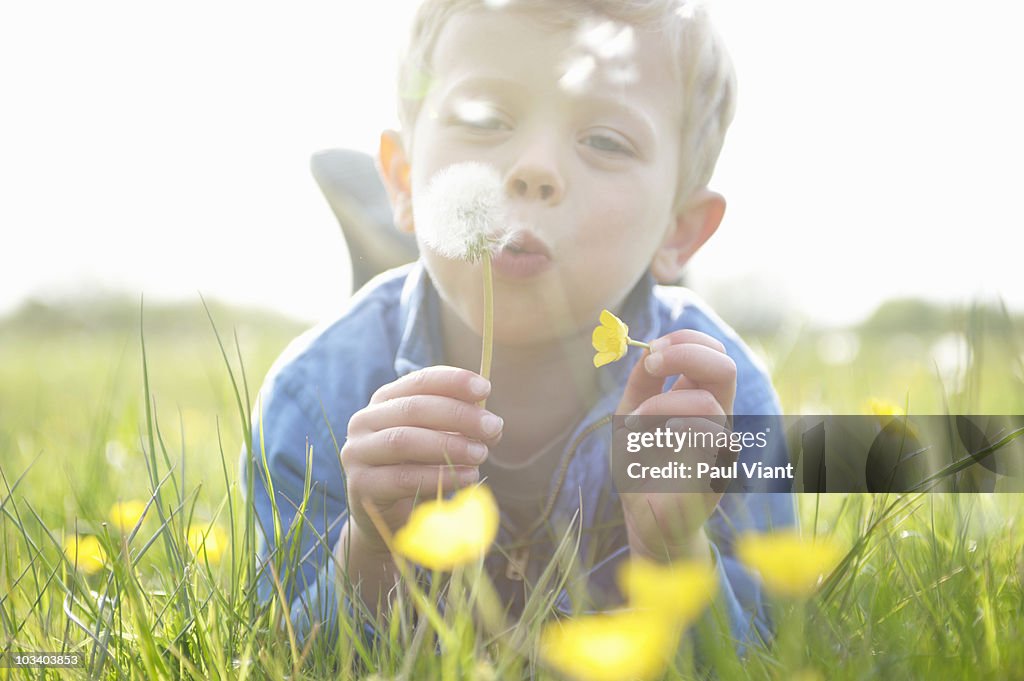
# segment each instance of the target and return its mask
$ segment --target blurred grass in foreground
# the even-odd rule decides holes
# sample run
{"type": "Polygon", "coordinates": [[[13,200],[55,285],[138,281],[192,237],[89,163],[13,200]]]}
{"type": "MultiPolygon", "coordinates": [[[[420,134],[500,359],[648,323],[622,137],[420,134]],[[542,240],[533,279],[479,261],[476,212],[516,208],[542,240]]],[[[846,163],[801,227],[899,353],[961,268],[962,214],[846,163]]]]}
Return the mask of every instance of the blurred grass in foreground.
{"type": "MultiPolygon", "coordinates": [[[[555,678],[536,662],[536,632],[550,612],[550,599],[538,594],[515,634],[488,632],[474,621],[469,605],[447,609],[459,637],[453,648],[436,657],[431,627],[403,600],[381,647],[367,651],[354,635],[332,642],[333,656],[318,647],[304,653],[291,645],[281,604],[256,608],[246,566],[246,508],[238,488],[237,456],[245,434],[240,415],[278,353],[304,326],[272,315],[211,305],[241,395],[235,393],[215,335],[201,305],[146,306],[144,324],[152,416],[147,418],[137,302],[97,301],[61,307],[30,306],[0,325],[0,651],[75,650],[86,656],[90,669],[47,671],[51,677],[100,675],[106,678],[198,677],[315,678],[329,671],[341,678],[528,678],[555,678]],[[62,545],[75,531],[100,538],[110,559],[95,575],[77,572],[62,557],[62,545]],[[162,494],[131,539],[107,518],[115,501],[150,500],[155,486],[162,494]],[[197,551],[196,540],[213,526],[229,533],[216,550],[197,551]],[[243,383],[234,336],[246,370],[243,383]]],[[[832,495],[799,499],[805,534],[832,533],[854,549],[811,603],[783,608],[783,621],[801,621],[799,637],[784,638],[770,651],[755,649],[740,663],[723,631],[713,634],[710,655],[725,677],[790,678],[801,669],[807,678],[1024,678],[1024,505],[1019,495],[987,495],[878,497],[832,495]]],[[[822,331],[794,326],[745,336],[766,360],[787,413],[862,413],[869,396],[908,406],[911,413],[1024,413],[1024,325],[996,308],[978,308],[940,315],[905,300],[854,329],[822,331]]],[[[692,659],[684,650],[668,678],[693,678],[692,659]]],[[[0,669],[0,676],[39,678],[39,672],[0,669]]]]}

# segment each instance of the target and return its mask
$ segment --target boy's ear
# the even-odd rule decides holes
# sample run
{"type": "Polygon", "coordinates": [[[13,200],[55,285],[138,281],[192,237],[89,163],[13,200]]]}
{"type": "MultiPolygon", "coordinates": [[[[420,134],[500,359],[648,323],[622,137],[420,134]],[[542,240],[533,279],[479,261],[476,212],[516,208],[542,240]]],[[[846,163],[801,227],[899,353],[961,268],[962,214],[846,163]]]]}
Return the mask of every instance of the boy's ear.
{"type": "Polygon", "coordinates": [[[655,280],[662,284],[678,284],[684,266],[699,248],[715,233],[723,218],[726,204],[724,198],[719,194],[702,187],[695,192],[676,214],[675,221],[655,255],[650,268],[655,280]]]}
{"type": "Polygon", "coordinates": [[[413,222],[410,183],[410,171],[406,153],[399,132],[392,130],[385,130],[381,135],[377,161],[378,170],[390,199],[395,223],[400,232],[413,233],[413,222]]]}

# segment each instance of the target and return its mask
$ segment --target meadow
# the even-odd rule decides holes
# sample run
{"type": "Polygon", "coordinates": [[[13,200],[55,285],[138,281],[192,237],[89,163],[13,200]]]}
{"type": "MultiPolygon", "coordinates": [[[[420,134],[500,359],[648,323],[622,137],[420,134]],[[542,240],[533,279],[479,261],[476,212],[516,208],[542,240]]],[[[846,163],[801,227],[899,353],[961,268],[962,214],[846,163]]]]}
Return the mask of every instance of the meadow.
{"type": "MultiPolygon", "coordinates": [[[[506,679],[562,677],[538,655],[537,634],[551,615],[551,600],[539,588],[521,622],[505,622],[486,600],[486,587],[469,567],[451,581],[445,613],[425,613],[422,592],[404,595],[375,648],[353,634],[300,647],[278,599],[261,606],[253,596],[252,523],[239,484],[238,459],[256,391],[276,355],[305,325],[270,314],[215,305],[142,305],[132,300],[89,300],[72,304],[27,306],[0,325],[0,678],[506,679]],[[83,665],[68,669],[10,668],[10,654],[30,651],[75,653],[83,665]],[[78,535],[77,561],[68,545],[78,535]]],[[[1010,494],[918,494],[914,495],[801,495],[798,501],[804,536],[832,537],[844,547],[843,557],[811,596],[776,600],[779,637],[771,647],[751,647],[741,658],[714,615],[699,620],[701,650],[687,636],[663,678],[708,678],[707,662],[722,679],[1024,678],[1024,498],[1010,494]]],[[[771,371],[786,413],[857,414],[871,408],[871,399],[917,413],[1024,414],[1024,323],[996,306],[945,311],[905,301],[887,306],[856,328],[823,331],[798,322],[744,333],[771,371]]],[[[364,612],[341,616],[345,631],[358,631],[364,612]]],[[[573,547],[569,536],[552,564],[565,565],[573,547]]]]}

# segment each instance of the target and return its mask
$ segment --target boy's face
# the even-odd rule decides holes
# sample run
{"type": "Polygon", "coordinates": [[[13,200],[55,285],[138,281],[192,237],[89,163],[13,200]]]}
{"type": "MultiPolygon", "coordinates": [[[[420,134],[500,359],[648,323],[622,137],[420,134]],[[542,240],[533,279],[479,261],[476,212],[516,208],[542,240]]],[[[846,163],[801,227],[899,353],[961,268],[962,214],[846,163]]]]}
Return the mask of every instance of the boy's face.
{"type": "MultiPolygon", "coordinates": [[[[667,64],[670,52],[659,36],[642,36],[623,60],[594,58],[592,70],[577,88],[568,83],[586,72],[587,52],[579,46],[578,30],[555,30],[513,11],[476,11],[455,16],[441,31],[432,59],[435,78],[416,120],[410,157],[413,206],[436,172],[454,163],[477,161],[493,165],[502,177],[513,220],[539,239],[546,254],[524,257],[504,252],[495,259],[495,333],[498,343],[523,344],[547,340],[593,327],[602,308],[616,308],[649,266],[655,253],[676,224],[673,208],[677,183],[680,141],[680,88],[667,64]],[[509,263],[519,258],[522,270],[509,263]],[[623,66],[632,75],[623,80],[623,66]]],[[[425,263],[445,303],[472,329],[480,332],[482,316],[482,265],[444,258],[420,244],[425,263]]]]}

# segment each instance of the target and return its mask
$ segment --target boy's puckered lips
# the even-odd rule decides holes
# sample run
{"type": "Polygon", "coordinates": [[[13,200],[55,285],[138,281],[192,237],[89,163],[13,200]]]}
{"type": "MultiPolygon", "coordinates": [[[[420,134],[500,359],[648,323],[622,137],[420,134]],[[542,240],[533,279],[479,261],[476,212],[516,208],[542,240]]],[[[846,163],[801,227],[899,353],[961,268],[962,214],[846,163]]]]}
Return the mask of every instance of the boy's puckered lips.
{"type": "Polygon", "coordinates": [[[550,252],[546,244],[533,234],[523,231],[517,231],[512,234],[506,249],[518,254],[532,254],[541,255],[550,259],[550,252]]]}
{"type": "Polygon", "coordinates": [[[551,267],[552,261],[549,250],[546,244],[533,234],[522,231],[516,231],[512,236],[508,244],[495,255],[492,262],[495,271],[498,276],[509,279],[525,279],[540,275],[551,267]]]}

